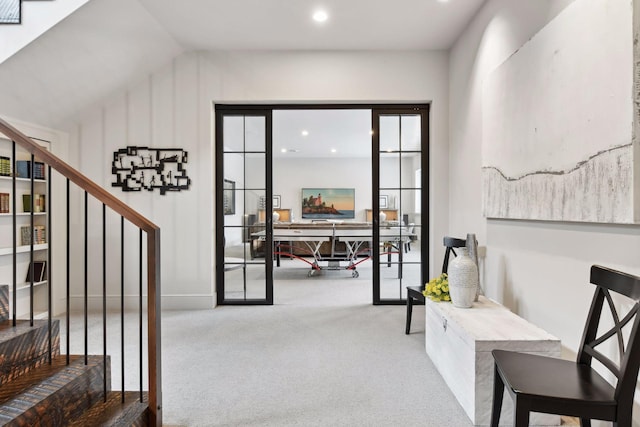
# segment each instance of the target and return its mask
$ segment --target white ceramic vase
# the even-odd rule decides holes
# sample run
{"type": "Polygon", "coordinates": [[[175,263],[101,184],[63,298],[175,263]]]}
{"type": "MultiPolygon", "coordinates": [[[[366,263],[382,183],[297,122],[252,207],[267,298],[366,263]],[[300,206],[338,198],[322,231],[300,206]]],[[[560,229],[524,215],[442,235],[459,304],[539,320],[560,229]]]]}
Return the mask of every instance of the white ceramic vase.
{"type": "Polygon", "coordinates": [[[448,274],[449,288],[451,300],[454,306],[462,308],[468,308],[472,307],[476,295],[476,291],[478,284],[478,271],[476,265],[469,255],[469,251],[467,247],[456,248],[457,256],[450,263],[448,269],[448,274]]]}
{"type": "Polygon", "coordinates": [[[381,223],[386,221],[387,216],[385,212],[381,211],[380,211],[379,215],[379,219],[381,223]]]}
{"type": "Polygon", "coordinates": [[[280,217],[279,213],[277,211],[273,211],[272,216],[273,222],[278,222],[280,217]]]}

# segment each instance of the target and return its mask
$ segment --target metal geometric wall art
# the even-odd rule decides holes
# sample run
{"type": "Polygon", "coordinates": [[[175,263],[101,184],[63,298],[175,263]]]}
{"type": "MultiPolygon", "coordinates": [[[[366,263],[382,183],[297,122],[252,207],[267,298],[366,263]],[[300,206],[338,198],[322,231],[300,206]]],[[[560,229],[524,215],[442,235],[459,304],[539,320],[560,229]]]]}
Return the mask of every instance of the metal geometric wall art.
{"type": "Polygon", "coordinates": [[[157,188],[162,196],[168,191],[188,190],[192,180],[187,175],[183,165],[187,162],[187,152],[182,149],[176,148],[161,149],[142,147],[128,146],[113,153],[112,172],[117,180],[112,183],[112,187],[121,187],[123,191],[140,191],[144,190],[151,191],[157,188]]]}

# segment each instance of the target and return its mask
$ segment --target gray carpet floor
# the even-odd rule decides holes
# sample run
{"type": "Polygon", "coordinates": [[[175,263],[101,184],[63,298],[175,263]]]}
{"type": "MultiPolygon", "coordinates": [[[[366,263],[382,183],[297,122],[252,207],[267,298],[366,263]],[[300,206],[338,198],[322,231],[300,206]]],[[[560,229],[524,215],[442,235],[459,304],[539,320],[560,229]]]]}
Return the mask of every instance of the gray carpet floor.
{"type": "Polygon", "coordinates": [[[268,307],[219,307],[211,311],[165,312],[163,318],[164,419],[166,424],[188,426],[467,426],[471,423],[427,356],[424,347],[424,310],[416,307],[412,335],[404,335],[405,306],[371,306],[371,282],[341,278],[339,272],[327,272],[327,280],[281,280],[276,282],[276,305],[268,307]]]}
{"type": "MultiPolygon", "coordinates": [[[[162,319],[162,354],[164,425],[169,426],[410,426],[455,427],[471,426],[470,422],[426,354],[424,346],[424,308],[416,306],[411,335],[404,335],[405,306],[373,306],[371,284],[365,270],[358,280],[343,271],[326,271],[319,277],[307,278],[304,270],[301,274],[282,274],[274,286],[275,304],[271,306],[226,306],[200,311],[164,311],[162,319]]],[[[120,390],[119,319],[118,314],[108,317],[108,352],[111,356],[113,389],[120,390]]],[[[138,347],[127,345],[125,358],[127,390],[136,390],[139,384],[138,347]]],[[[102,353],[101,316],[90,316],[90,353],[102,353]]],[[[82,318],[78,315],[72,331],[71,352],[83,352],[82,318]]],[[[129,337],[137,337],[136,314],[130,313],[125,334],[129,337]]],[[[65,345],[64,320],[61,326],[63,352],[65,345]]]]}

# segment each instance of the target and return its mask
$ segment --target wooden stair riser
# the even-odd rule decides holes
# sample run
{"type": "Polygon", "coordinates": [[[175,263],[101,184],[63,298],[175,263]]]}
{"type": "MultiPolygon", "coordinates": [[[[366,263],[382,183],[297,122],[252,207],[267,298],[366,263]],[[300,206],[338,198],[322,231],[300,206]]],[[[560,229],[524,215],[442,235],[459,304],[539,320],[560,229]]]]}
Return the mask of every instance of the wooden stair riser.
{"type": "Polygon", "coordinates": [[[119,391],[113,391],[108,394],[107,401],[96,404],[83,415],[68,426],[69,427],[103,426],[118,427],[144,427],[148,426],[149,409],[148,408],[148,394],[146,391],[140,402],[140,392],[125,392],[125,403],[122,402],[122,393],[119,391]]]}
{"type": "MultiPolygon", "coordinates": [[[[69,424],[94,405],[104,400],[104,372],[105,368],[102,363],[102,356],[90,356],[89,365],[85,365],[82,357],[67,366],[53,367],[58,370],[42,378],[36,378],[28,387],[0,405],[0,424],[13,427],[42,426],[61,426],[69,424]]],[[[107,391],[110,391],[110,360],[107,359],[107,391]]],[[[4,387],[11,387],[13,382],[4,387]]],[[[31,377],[38,377],[35,373],[31,377]]]]}
{"type": "MultiPolygon", "coordinates": [[[[17,327],[3,330],[0,335],[0,387],[12,380],[49,361],[49,334],[47,321],[38,321],[30,328],[27,321],[20,321],[17,327]]],[[[59,341],[59,321],[53,320],[51,331],[51,343],[52,357],[60,354],[59,341]]]]}

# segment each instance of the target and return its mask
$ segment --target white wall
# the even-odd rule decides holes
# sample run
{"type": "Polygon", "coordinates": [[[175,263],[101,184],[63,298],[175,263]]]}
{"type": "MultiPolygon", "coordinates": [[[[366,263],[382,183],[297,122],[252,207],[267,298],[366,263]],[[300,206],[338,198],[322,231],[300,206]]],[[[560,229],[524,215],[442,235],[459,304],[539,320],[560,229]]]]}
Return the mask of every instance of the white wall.
{"type": "MultiPolygon", "coordinates": [[[[446,207],[448,203],[446,162],[448,151],[448,57],[446,52],[200,52],[180,55],[171,64],[136,83],[78,119],[77,126],[70,130],[73,158],[82,171],[107,188],[111,182],[110,164],[113,151],[128,145],[150,145],[156,147],[181,147],[189,152],[188,174],[194,181],[189,191],[161,196],[157,193],[125,194],[118,190],[112,191],[146,215],[162,228],[162,290],[164,307],[210,307],[214,304],[213,263],[213,206],[212,103],[343,102],[432,102],[430,165],[433,178],[430,190],[431,205],[445,206],[433,212],[429,226],[432,235],[441,236],[448,227],[446,207]]],[[[438,265],[442,256],[441,245],[431,243],[436,260],[430,260],[430,265],[438,265]]]]}
{"type": "Polygon", "coordinates": [[[351,221],[365,221],[365,209],[371,209],[371,158],[338,158],[334,159],[326,158],[313,158],[311,159],[275,159],[273,171],[273,194],[281,195],[281,206],[286,209],[290,207],[296,221],[302,220],[301,215],[301,188],[355,188],[355,218],[351,221]]]}
{"type": "MultiPolygon", "coordinates": [[[[451,136],[449,160],[450,204],[450,229],[453,234],[463,235],[470,231],[476,232],[480,245],[486,245],[485,269],[481,280],[489,296],[503,302],[517,313],[560,338],[565,347],[566,357],[573,358],[580,340],[593,288],[589,283],[589,269],[592,264],[601,264],[633,273],[640,274],[640,226],[525,221],[487,220],[481,214],[481,153],[483,82],[489,74],[565,7],[580,7],[581,0],[549,0],[545,1],[511,0],[489,0],[453,47],[450,56],[450,129],[451,136]]],[[[620,67],[631,67],[633,64],[619,64],[620,67]]],[[[558,109],[571,107],[558,104],[558,109]]],[[[590,82],[597,86],[603,82],[590,82]]]]}

